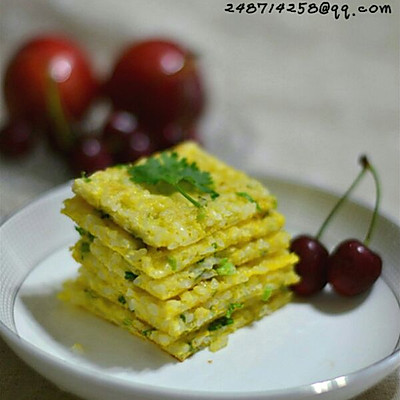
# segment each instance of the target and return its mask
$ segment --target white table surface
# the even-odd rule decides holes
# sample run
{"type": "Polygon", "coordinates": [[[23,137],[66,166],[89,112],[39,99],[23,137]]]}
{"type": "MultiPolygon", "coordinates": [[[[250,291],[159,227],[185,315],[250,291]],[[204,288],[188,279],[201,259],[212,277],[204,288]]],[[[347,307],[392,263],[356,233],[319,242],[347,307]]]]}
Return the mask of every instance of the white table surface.
{"type": "MultiPolygon", "coordinates": [[[[223,11],[227,2],[219,0],[30,0],[3,0],[0,4],[0,72],[3,76],[6,61],[22,40],[42,31],[60,31],[77,39],[89,51],[100,74],[107,74],[114,58],[127,42],[150,36],[166,36],[189,45],[198,55],[204,70],[209,97],[209,103],[202,130],[206,146],[220,157],[246,171],[272,174],[317,185],[340,193],[344,191],[358,171],[357,159],[361,153],[367,153],[381,176],[383,189],[382,212],[398,223],[400,219],[399,50],[399,2],[377,0],[374,4],[392,4],[392,15],[359,15],[349,20],[335,20],[332,16],[277,14],[260,15],[228,14],[223,11]]],[[[0,159],[0,214],[3,218],[48,189],[67,180],[69,176],[63,163],[44,149],[39,148],[25,160],[14,162],[0,159]]],[[[3,399],[48,399],[71,400],[76,398],[61,392],[18,360],[4,343],[0,341],[0,384],[3,399]]],[[[398,371],[357,399],[392,400],[400,398],[398,371]]],[[[366,179],[354,193],[354,198],[368,205],[374,206],[374,184],[366,179]]],[[[4,104],[0,97],[0,115],[5,122],[4,104]]],[[[355,6],[367,3],[357,0],[348,2],[355,6]]]]}

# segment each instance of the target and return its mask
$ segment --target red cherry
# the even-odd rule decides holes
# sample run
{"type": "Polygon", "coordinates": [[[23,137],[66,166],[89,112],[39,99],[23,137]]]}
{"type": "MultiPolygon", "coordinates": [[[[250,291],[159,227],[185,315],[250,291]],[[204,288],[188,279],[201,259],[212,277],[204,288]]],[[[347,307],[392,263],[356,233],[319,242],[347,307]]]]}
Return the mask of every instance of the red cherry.
{"type": "Polygon", "coordinates": [[[153,153],[155,149],[149,135],[139,129],[130,134],[125,147],[116,156],[118,162],[124,163],[128,163],[133,162],[142,157],[147,156],[153,153]]]}
{"type": "Polygon", "coordinates": [[[20,157],[25,155],[31,151],[34,145],[35,141],[35,135],[31,126],[25,121],[19,120],[14,121],[10,121],[1,129],[0,134],[0,150],[3,155],[10,157],[20,157]]]}
{"type": "Polygon", "coordinates": [[[106,122],[103,130],[102,139],[112,154],[116,154],[124,150],[130,137],[135,131],[138,127],[138,123],[136,117],[132,114],[126,111],[114,111],[108,118],[106,122]]]}
{"type": "Polygon", "coordinates": [[[105,91],[109,96],[115,108],[125,109],[137,115],[141,122],[148,126],[163,126],[173,122],[178,122],[184,126],[190,125],[200,116],[204,105],[204,92],[199,70],[195,59],[191,53],[177,44],[170,41],[156,39],[139,42],[128,47],[117,62],[111,77],[105,86],[105,91]]]}
{"type": "Polygon", "coordinates": [[[379,270],[378,276],[379,276],[381,267],[376,266],[377,261],[375,259],[378,256],[373,253],[365,246],[356,241],[357,246],[353,247],[354,241],[348,241],[343,243],[338,247],[338,251],[332,256],[328,258],[328,252],[319,241],[319,239],[333,217],[357,185],[368,169],[374,176],[377,192],[376,204],[373,216],[365,242],[368,242],[374,226],[378,210],[380,194],[378,178],[374,169],[369,163],[365,155],[360,158],[362,169],[351,185],[335,205],[321,226],[315,238],[308,236],[301,236],[293,240],[291,244],[291,249],[300,256],[300,260],[295,269],[301,277],[299,284],[293,286],[293,290],[297,293],[303,295],[307,295],[315,293],[324,287],[328,278],[328,267],[330,271],[329,280],[335,289],[338,285],[338,291],[350,295],[357,292],[356,288],[363,290],[362,288],[369,287],[374,281],[375,273],[379,270]],[[369,258],[374,258],[375,261],[368,261],[373,267],[357,274],[360,270],[359,266],[369,258]],[[354,251],[355,248],[363,250],[359,252],[354,251]],[[359,283],[356,282],[359,277],[359,283]],[[366,273],[366,277],[362,274],[366,273]],[[353,282],[353,286],[349,285],[353,282]]]}
{"type": "Polygon", "coordinates": [[[98,170],[107,168],[114,163],[111,155],[102,141],[95,137],[91,136],[85,136],[87,137],[82,137],[77,141],[72,150],[70,158],[70,164],[71,168],[78,176],[82,171],[90,174],[98,170]]]}
{"type": "Polygon", "coordinates": [[[382,268],[382,260],[380,256],[372,251],[362,243],[355,239],[349,239],[339,244],[331,255],[328,260],[328,279],[330,283],[337,292],[346,296],[353,296],[364,292],[371,287],[381,274],[382,268]]]}
{"type": "Polygon", "coordinates": [[[182,127],[180,124],[172,123],[158,129],[151,129],[151,135],[155,142],[158,150],[163,150],[171,147],[177,145],[177,144],[186,140],[193,140],[199,142],[198,135],[193,127],[182,127]]]}
{"type": "Polygon", "coordinates": [[[301,278],[300,282],[291,287],[296,294],[303,296],[309,296],[314,294],[323,289],[327,282],[327,262],[329,253],[323,245],[316,239],[310,236],[305,235],[301,235],[292,240],[290,250],[296,253],[299,257],[300,261],[296,264],[295,269],[297,273],[301,278]]]}
{"type": "Polygon", "coordinates": [[[40,36],[29,41],[19,49],[11,60],[6,70],[3,89],[7,108],[11,117],[24,119],[40,125],[49,120],[50,116],[49,94],[51,83],[55,83],[64,116],[68,120],[80,120],[96,94],[97,84],[89,63],[85,55],[74,42],[58,36],[40,36]]]}

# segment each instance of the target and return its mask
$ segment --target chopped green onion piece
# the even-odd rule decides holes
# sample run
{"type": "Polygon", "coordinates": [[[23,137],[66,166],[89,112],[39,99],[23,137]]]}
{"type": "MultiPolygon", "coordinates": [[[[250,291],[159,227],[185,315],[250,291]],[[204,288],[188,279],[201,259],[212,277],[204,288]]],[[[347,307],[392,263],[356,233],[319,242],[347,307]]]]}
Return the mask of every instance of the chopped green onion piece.
{"type": "Polygon", "coordinates": [[[146,337],[148,337],[151,333],[152,332],[156,330],[154,328],[150,328],[146,330],[144,330],[141,332],[143,336],[144,335],[146,337]]]}
{"type": "Polygon", "coordinates": [[[236,268],[227,258],[223,258],[219,263],[217,268],[216,269],[217,274],[223,276],[228,275],[232,275],[236,273],[236,268]]]}
{"type": "Polygon", "coordinates": [[[267,285],[265,288],[261,298],[263,302],[264,301],[268,301],[271,296],[273,289],[271,286],[267,285]]]}
{"type": "Polygon", "coordinates": [[[84,292],[90,297],[94,299],[98,297],[95,292],[89,289],[84,289],[84,292]]]}
{"type": "Polygon", "coordinates": [[[239,196],[244,198],[250,202],[255,204],[256,206],[257,211],[261,212],[262,210],[257,201],[253,199],[253,197],[246,192],[237,192],[236,194],[239,196]]]}
{"type": "Polygon", "coordinates": [[[122,304],[126,304],[126,300],[124,296],[122,295],[121,294],[118,298],[118,301],[122,304]]]}
{"type": "Polygon", "coordinates": [[[91,182],[91,179],[90,179],[85,171],[81,171],[81,179],[83,179],[83,181],[87,183],[91,182]]]}
{"type": "Polygon", "coordinates": [[[231,303],[228,308],[226,315],[227,318],[230,318],[232,314],[235,310],[243,307],[243,303],[231,303]]]}
{"type": "Polygon", "coordinates": [[[175,258],[173,257],[168,257],[167,259],[168,263],[171,267],[171,268],[174,272],[177,268],[177,262],[175,258]]]}
{"type": "Polygon", "coordinates": [[[93,241],[95,237],[89,232],[79,226],[75,226],[75,229],[80,235],[82,237],[86,236],[90,241],[93,241]]]}
{"type": "Polygon", "coordinates": [[[125,273],[124,278],[129,281],[134,281],[138,275],[137,275],[130,271],[125,271],[125,273]]]}
{"type": "Polygon", "coordinates": [[[229,318],[225,316],[222,317],[217,319],[212,322],[208,325],[208,330],[210,331],[214,331],[220,329],[225,326],[230,325],[234,323],[234,321],[233,319],[229,317],[229,318]]]}
{"type": "Polygon", "coordinates": [[[85,241],[84,240],[81,244],[81,249],[80,249],[82,253],[86,253],[90,252],[90,243],[85,241]]]}

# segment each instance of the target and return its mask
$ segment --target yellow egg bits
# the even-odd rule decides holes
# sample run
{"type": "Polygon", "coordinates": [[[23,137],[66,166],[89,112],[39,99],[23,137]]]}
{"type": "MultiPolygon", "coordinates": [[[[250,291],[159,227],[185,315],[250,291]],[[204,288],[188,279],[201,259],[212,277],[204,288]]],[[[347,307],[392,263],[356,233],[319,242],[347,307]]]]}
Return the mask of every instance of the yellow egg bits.
{"type": "Polygon", "coordinates": [[[283,230],[284,218],[276,209],[276,200],[260,183],[214,158],[192,143],[185,143],[169,151],[132,165],[118,166],[75,180],[73,187],[76,196],[66,200],[62,212],[75,222],[81,238],[72,248],[73,257],[81,265],[77,280],[66,283],[60,297],[65,300],[81,306],[143,338],[149,339],[180,361],[205,347],[215,350],[226,343],[227,334],[275,310],[288,302],[291,297],[289,286],[299,280],[293,269],[298,257],[288,251],[289,235],[283,230]],[[167,176],[161,183],[159,177],[167,176]]]}

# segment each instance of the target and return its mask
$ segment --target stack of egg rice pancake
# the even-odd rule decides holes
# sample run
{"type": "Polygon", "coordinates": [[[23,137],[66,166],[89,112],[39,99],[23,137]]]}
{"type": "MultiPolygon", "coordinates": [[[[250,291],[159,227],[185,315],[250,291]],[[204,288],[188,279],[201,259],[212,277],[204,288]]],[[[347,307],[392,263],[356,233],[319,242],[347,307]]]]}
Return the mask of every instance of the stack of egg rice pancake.
{"type": "MultiPolygon", "coordinates": [[[[199,350],[208,347],[214,351],[226,345],[228,334],[278,309],[290,301],[292,294],[288,287],[300,280],[293,269],[298,257],[288,250],[290,236],[283,230],[284,218],[276,209],[276,200],[261,183],[219,161],[190,141],[164,153],[210,175],[213,192],[197,190],[187,179],[182,185],[200,205],[196,206],[181,193],[162,182],[157,184],[137,183],[132,178],[131,165],[118,165],[75,180],[73,186],[74,197],[66,200],[62,212],[75,222],[80,239],[72,248],[72,255],[80,265],[78,277],[65,283],[59,298],[82,307],[138,336],[151,341],[181,362],[199,350]]],[[[162,162],[159,153],[151,158],[162,162]]],[[[147,163],[143,158],[137,165],[147,163]]]]}

